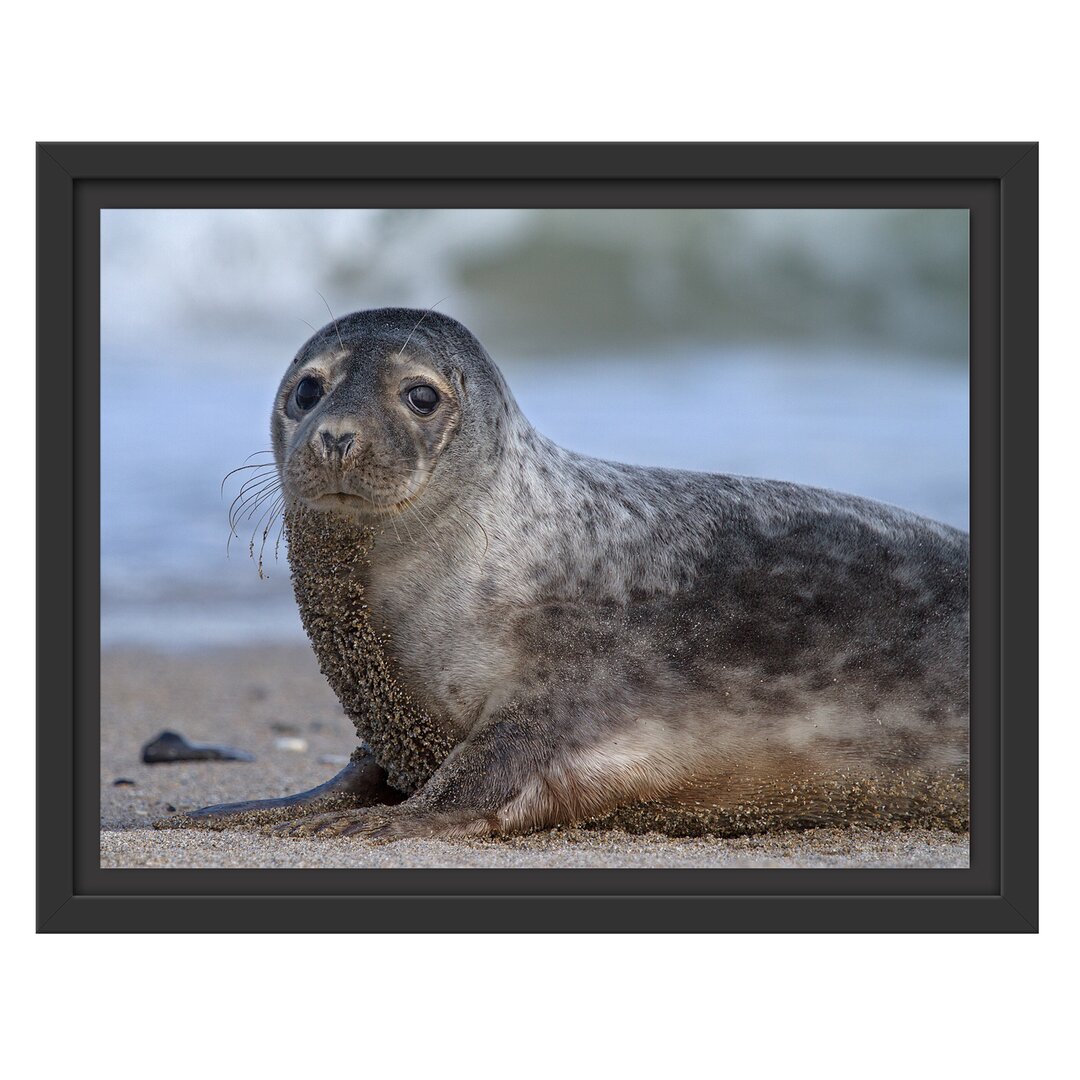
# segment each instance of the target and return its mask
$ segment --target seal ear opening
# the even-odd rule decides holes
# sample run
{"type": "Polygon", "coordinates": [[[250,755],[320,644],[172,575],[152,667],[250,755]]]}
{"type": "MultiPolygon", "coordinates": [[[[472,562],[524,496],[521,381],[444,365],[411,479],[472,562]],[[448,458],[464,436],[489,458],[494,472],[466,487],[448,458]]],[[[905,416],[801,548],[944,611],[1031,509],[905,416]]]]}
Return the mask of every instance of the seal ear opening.
{"type": "Polygon", "coordinates": [[[455,369],[451,375],[451,379],[457,387],[461,395],[464,396],[465,392],[466,378],[463,371],[455,369]]]}

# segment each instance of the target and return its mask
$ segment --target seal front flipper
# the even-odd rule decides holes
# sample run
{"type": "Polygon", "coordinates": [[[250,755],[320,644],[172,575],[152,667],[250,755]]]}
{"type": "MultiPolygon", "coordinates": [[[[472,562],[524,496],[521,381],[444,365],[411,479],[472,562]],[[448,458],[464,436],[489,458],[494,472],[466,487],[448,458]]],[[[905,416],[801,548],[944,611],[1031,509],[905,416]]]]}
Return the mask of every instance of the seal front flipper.
{"type": "Polygon", "coordinates": [[[199,828],[213,830],[280,823],[302,815],[348,810],[375,804],[392,804],[402,800],[405,796],[387,784],[385,771],[378,765],[368,749],[361,745],[353,754],[348,764],[330,780],[309,790],[290,796],[209,806],[156,821],[153,826],[158,829],[199,828]]]}
{"type": "MultiPolygon", "coordinates": [[[[550,719],[538,719],[561,714],[550,702],[536,702],[528,711],[512,706],[453,750],[429,781],[414,795],[398,805],[338,810],[313,814],[272,829],[275,834],[295,838],[326,838],[356,836],[381,843],[405,838],[460,839],[513,834],[583,821],[614,808],[632,791],[640,798],[656,794],[643,779],[642,764],[629,749],[609,754],[602,745],[567,745],[550,719]]],[[[573,717],[563,714],[566,728],[574,729],[573,717]]]]}

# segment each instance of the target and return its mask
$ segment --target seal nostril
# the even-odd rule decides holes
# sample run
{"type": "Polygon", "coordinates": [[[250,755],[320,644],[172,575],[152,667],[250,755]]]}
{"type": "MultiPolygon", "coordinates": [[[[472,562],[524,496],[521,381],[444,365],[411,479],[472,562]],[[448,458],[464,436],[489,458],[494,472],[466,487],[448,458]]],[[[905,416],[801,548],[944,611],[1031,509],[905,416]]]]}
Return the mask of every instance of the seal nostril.
{"type": "Polygon", "coordinates": [[[337,456],[342,458],[347,455],[353,444],[355,433],[337,435],[323,430],[320,434],[324,452],[329,456],[337,456]]]}

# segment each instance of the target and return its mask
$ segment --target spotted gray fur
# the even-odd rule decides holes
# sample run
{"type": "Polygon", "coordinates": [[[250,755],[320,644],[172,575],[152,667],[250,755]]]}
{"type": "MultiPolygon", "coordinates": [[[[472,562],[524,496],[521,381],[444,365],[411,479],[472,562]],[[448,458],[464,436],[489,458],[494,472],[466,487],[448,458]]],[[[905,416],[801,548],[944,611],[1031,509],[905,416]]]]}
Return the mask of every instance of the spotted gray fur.
{"type": "Polygon", "coordinates": [[[776,481],[624,465],[575,454],[552,443],[529,424],[483,345],[457,321],[435,312],[383,308],[338,319],[306,342],[284,377],[272,414],[273,443],[289,506],[290,553],[301,611],[325,671],[392,784],[410,797],[398,805],[338,809],[281,827],[288,835],[465,836],[507,833],[582,821],[672,832],[736,832],[834,821],[967,825],[968,669],[968,537],[956,529],[868,499],[776,481]],[[411,415],[400,393],[415,378],[435,386],[443,400],[429,419],[411,415]],[[306,416],[289,403],[299,379],[313,371],[326,382],[327,396],[306,416]],[[327,455],[323,430],[350,446],[344,456],[327,455]],[[352,592],[345,608],[332,595],[344,580],[352,592]],[[362,608],[364,629],[343,630],[362,608]],[[374,682],[349,673],[378,668],[374,682]]]}

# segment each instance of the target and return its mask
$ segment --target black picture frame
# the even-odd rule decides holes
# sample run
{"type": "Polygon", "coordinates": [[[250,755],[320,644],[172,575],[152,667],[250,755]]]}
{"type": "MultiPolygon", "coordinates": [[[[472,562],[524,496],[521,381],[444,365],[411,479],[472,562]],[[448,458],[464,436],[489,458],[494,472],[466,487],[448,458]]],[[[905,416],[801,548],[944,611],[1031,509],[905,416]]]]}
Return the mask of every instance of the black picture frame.
{"type": "Polygon", "coordinates": [[[635,931],[1035,931],[1037,924],[1037,143],[840,144],[52,144],[37,146],[38,342],[38,393],[38,929],[46,932],[635,931]],[[99,213],[104,206],[962,206],[971,213],[972,863],[966,870],[659,870],[208,870],[100,869],[98,851],[99,807],[99,213]]]}

